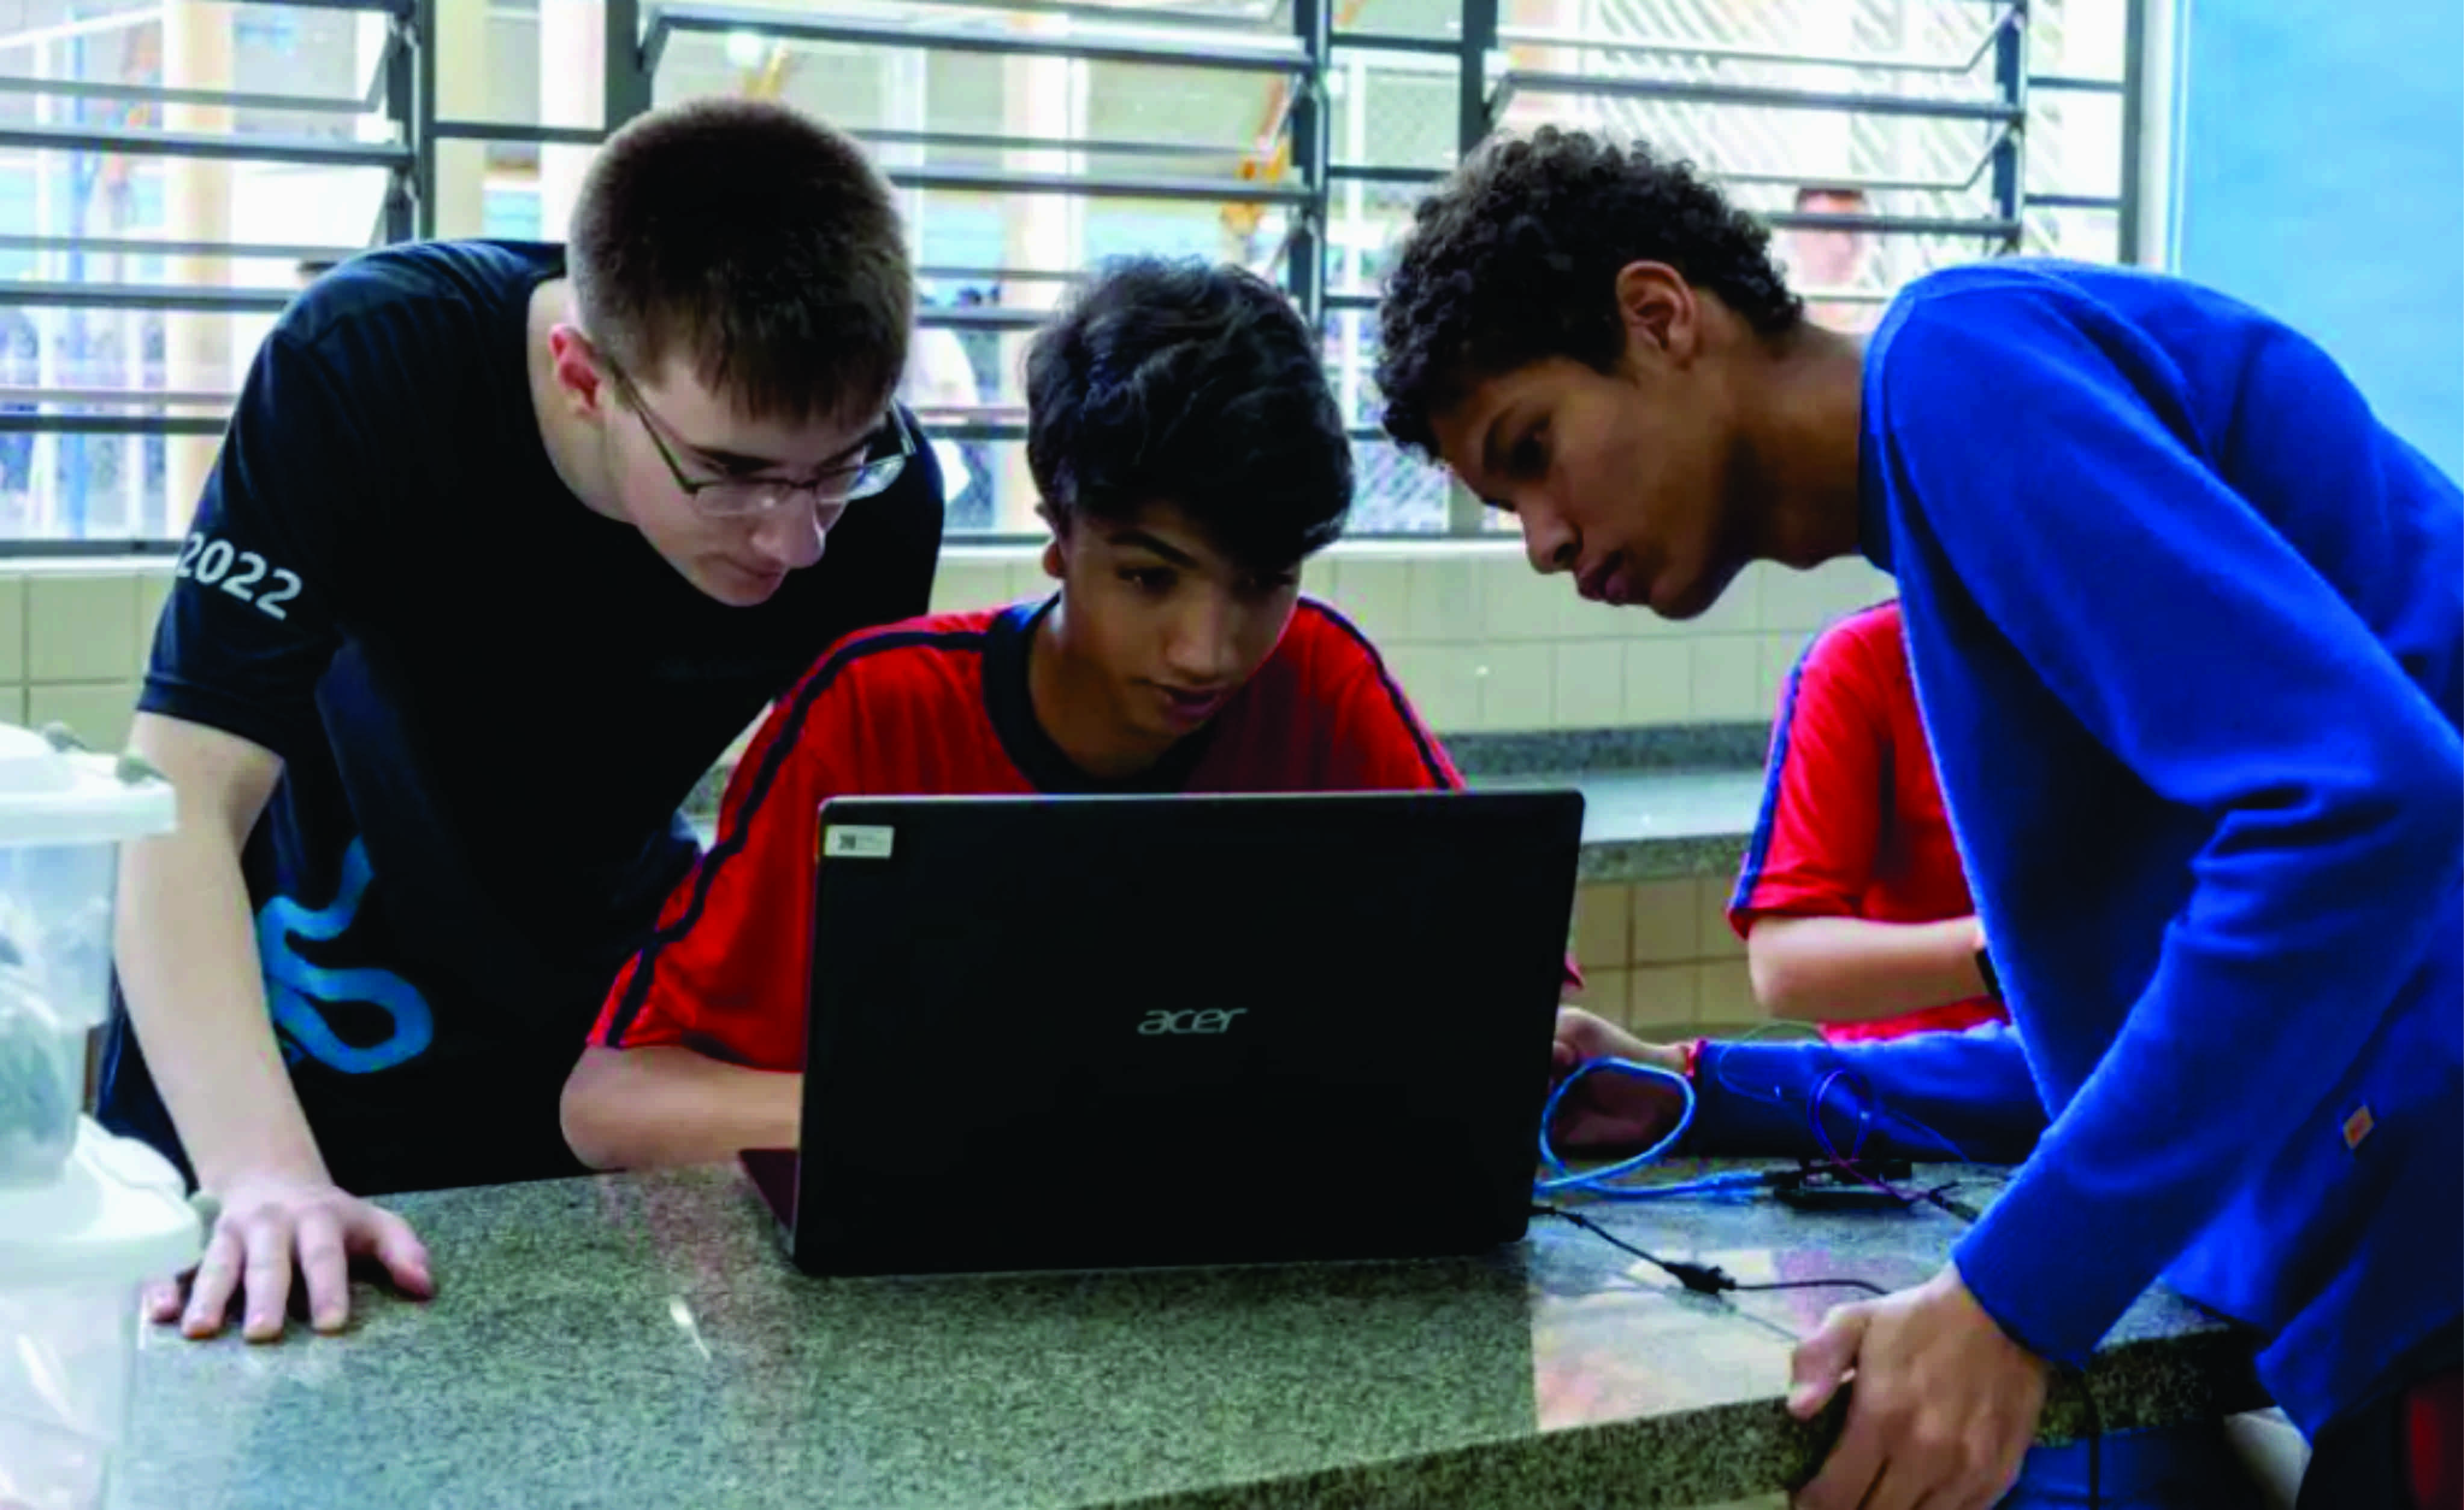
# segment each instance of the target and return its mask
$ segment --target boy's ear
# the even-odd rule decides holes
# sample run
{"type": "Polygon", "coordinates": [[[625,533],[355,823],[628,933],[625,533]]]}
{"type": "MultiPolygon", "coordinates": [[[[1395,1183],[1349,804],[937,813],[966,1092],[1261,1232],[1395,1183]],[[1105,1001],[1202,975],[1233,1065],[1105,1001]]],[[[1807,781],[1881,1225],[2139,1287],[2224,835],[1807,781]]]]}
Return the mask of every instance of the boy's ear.
{"type": "Polygon", "coordinates": [[[1041,556],[1041,564],[1047,577],[1060,581],[1065,576],[1065,560],[1063,549],[1063,540],[1067,528],[1065,521],[1055,514],[1048,504],[1039,503],[1036,512],[1045,524],[1050,533],[1041,556]]]}
{"type": "Polygon", "coordinates": [[[559,396],[574,415],[594,422],[602,418],[609,396],[588,342],[572,325],[561,323],[552,328],[547,341],[559,396]]]}

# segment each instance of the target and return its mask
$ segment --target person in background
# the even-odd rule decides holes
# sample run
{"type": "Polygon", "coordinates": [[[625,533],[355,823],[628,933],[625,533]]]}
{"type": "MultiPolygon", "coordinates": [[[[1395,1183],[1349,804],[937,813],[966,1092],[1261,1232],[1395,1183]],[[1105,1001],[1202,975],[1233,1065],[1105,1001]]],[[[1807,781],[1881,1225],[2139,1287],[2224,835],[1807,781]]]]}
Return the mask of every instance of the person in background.
{"type": "MultiPolygon", "coordinates": [[[[898,390],[898,400],[912,409],[924,412],[923,424],[936,427],[951,421],[950,411],[971,410],[978,403],[974,370],[955,331],[941,325],[920,325],[913,334],[908,365],[898,390]]],[[[957,442],[935,437],[930,442],[943,478],[945,512],[956,508],[975,482],[962,449],[957,442]]]]}
{"type": "Polygon", "coordinates": [[[241,1302],[249,1339],[277,1338],[297,1281],[316,1329],[345,1324],[349,1259],[370,1258],[414,1295],[432,1285],[425,1250],[373,1194],[577,1173],[557,1124],[558,1090],[605,987],[697,852],[677,806],[725,749],[828,643],[927,606],[940,533],[939,476],[891,395],[905,361],[913,283],[890,189],[848,138],[782,106],[704,99],[643,115],[607,141],[582,186],[569,246],[432,241],[361,253],[296,297],[254,356],[178,565],[130,738],[177,786],[180,832],[128,847],[117,908],[117,1011],[105,1043],[100,1120],[165,1150],[221,1208],[192,1281],[158,1290],[150,1313],[204,1338],[241,1302]]]}
{"type": "Polygon", "coordinates": [[[1821,1020],[1824,1038],[1844,1042],[2007,1021],[1934,771],[1908,667],[1899,603],[1891,601],[1845,618],[1818,634],[1788,678],[1774,722],[1763,799],[1727,915],[1745,944],[1755,997],[1775,1018],[1821,1020]]]}
{"type": "Polygon", "coordinates": [[[674,890],[649,941],[617,976],[563,1094],[563,1126],[580,1159],[598,1169],[725,1160],[749,1148],[793,1148],[799,1140],[817,810],[831,796],[1325,791],[1455,788],[1460,778],[1364,636],[1331,608],[1298,595],[1301,563],[1338,536],[1353,492],[1350,448],[1310,332],[1283,293],[1240,269],[1134,258],[1079,289],[1027,354],[1028,453],[1052,533],[1043,562],[1060,590],[1045,602],[926,620],[856,635],[829,652],[773,713],[730,782],[713,855],[674,890]]]}
{"type": "MultiPolygon", "coordinates": [[[[1864,229],[1793,227],[1785,234],[1789,270],[1796,284],[1810,292],[1804,317],[1816,324],[1844,332],[1864,333],[1872,328],[1884,307],[1879,301],[1822,297],[1821,294],[1862,289],[1872,261],[1872,237],[1864,229]]],[[[1872,214],[1871,200],[1860,186],[1810,185],[1798,188],[1793,208],[1803,215],[1863,216],[1872,214]]]]}
{"type": "MultiPolygon", "coordinates": [[[[949,524],[953,530],[989,530],[995,514],[993,489],[996,473],[990,447],[981,440],[961,442],[959,449],[966,464],[968,486],[950,506],[949,524]]],[[[956,333],[972,371],[975,386],[974,403],[987,408],[1001,404],[1000,333],[981,325],[961,326],[956,333]]],[[[969,285],[958,290],[957,304],[960,310],[990,310],[998,308],[999,285],[987,290],[969,285]]]]}
{"type": "Polygon", "coordinates": [[[2314,1445],[2303,1506],[2455,1505],[2464,1419],[2464,491],[2380,421],[2338,364],[2298,331],[2221,294],[2148,272],[2014,258],[1935,273],[1903,288],[1868,341],[1811,326],[1770,258],[1768,232],[1683,164],[1573,131],[1489,141],[1419,207],[1382,297],[1379,386],[1397,440],[1437,453],[1473,493],[1515,514],[1535,570],[1565,575],[1584,597],[1695,618],[1755,558],[1802,569],[1859,553],[1898,578],[1915,688],[1984,930],[2051,1126],[1932,1281],[1886,1299],[1843,1306],[1796,1350],[1791,1410],[1810,1417],[1854,1374],[1842,1434],[1798,1500],[1813,1510],[1977,1510],[2010,1485],[2039,1420],[2053,1366],[2079,1365],[2154,1279],[2252,1328],[2261,1382],[2314,1445]]]}

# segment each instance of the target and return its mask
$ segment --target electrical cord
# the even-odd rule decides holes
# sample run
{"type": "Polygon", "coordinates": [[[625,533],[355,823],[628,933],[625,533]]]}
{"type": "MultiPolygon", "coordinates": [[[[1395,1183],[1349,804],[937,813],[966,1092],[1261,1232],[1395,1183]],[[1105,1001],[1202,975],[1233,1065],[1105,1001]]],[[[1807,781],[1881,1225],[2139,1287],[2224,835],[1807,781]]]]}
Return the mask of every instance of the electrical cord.
{"type": "Polygon", "coordinates": [[[1688,1077],[1661,1067],[1616,1057],[1601,1057],[1581,1061],[1553,1087],[1541,1111],[1538,1149],[1549,1173],[1535,1184],[1535,1194],[1580,1189],[1599,1193],[1604,1187],[1653,1163],[1676,1146],[1693,1124],[1698,1100],[1688,1077]],[[1617,1074],[1639,1080],[1657,1079],[1676,1086],[1682,1100],[1678,1121],[1667,1133],[1640,1152],[1595,1171],[1571,1171],[1556,1150],[1551,1131],[1563,1100],[1579,1083],[1596,1073],[1617,1074]]]}
{"type": "MultiPolygon", "coordinates": [[[[1566,1221],[1617,1249],[1663,1272],[1691,1293],[1716,1297],[1724,1294],[1824,1289],[1856,1290],[1879,1298],[1891,1293],[1871,1281],[1846,1277],[1753,1283],[1742,1283],[1717,1265],[1661,1258],[1626,1240],[1578,1212],[1548,1204],[1534,1204],[1530,1215],[1566,1221]]],[[[2101,1461],[2102,1428],[2100,1412],[2083,1369],[2066,1369],[2061,1372],[2078,1384],[2087,1420],[2087,1510],[2101,1510],[2101,1461]]]]}
{"type": "MultiPolygon", "coordinates": [[[[1664,1157],[1692,1128],[1699,1103],[1690,1078],[1661,1066],[1615,1057],[1602,1057],[1579,1063],[1553,1088],[1541,1112],[1539,1145],[1546,1174],[1534,1183],[1535,1197],[1574,1193],[1611,1201],[1631,1202],[1685,1197],[1746,1196],[1769,1191],[1796,1177],[1780,1171],[1727,1171],[1686,1181],[1642,1185],[1619,1182],[1664,1157]],[[1681,1102],[1677,1122],[1663,1136],[1639,1152],[1598,1170],[1571,1171],[1555,1148],[1551,1130],[1566,1096],[1588,1076],[1601,1073],[1660,1081],[1675,1087],[1681,1102]]],[[[1835,1069],[1819,1083],[1805,1110],[1809,1131],[1833,1169],[1851,1180],[1874,1188],[1905,1204],[1927,1203],[1971,1224],[1978,1216],[1974,1208],[1947,1197],[1953,1184],[1924,1191],[1904,1191],[1859,1167],[1857,1161],[1881,1105],[1869,1084],[1854,1070],[1835,1069]],[[1858,1122],[1854,1144],[1843,1153],[1823,1121],[1823,1110],[1834,1090],[1843,1084],[1864,1090],[1861,1104],[1852,1093],[1849,1105],[1858,1122]]],[[[1967,1158],[1949,1139],[1903,1116],[1897,1119],[1928,1137],[1964,1163],[1967,1158]]],[[[1723,1086],[1735,1094],[1753,1096],[1727,1081],[1717,1065],[1723,1086]]],[[[1756,1098],[1782,1105],[1776,1096],[1756,1098]]]]}
{"type": "Polygon", "coordinates": [[[2078,1385],[2087,1421],[2087,1510],[2101,1510],[2101,1448],[2103,1430],[2100,1412],[2084,1368],[2066,1370],[2078,1385]]]}
{"type": "Polygon", "coordinates": [[[1752,1283],[1740,1282],[1718,1265],[1663,1258],[1626,1240],[1576,1211],[1547,1204],[1534,1204],[1531,1215],[1565,1221],[1667,1274],[1688,1291],[1703,1295],[1815,1289],[1840,1289],[1860,1291],[1879,1298],[1890,1292],[1870,1281],[1852,1278],[1821,1279],[1752,1283]]]}

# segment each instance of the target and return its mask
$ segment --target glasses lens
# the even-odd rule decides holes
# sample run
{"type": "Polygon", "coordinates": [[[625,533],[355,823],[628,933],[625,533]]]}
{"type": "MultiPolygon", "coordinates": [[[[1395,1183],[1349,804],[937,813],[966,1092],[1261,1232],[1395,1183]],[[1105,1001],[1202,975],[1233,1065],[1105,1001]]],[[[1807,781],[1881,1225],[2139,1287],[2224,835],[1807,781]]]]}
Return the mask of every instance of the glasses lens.
{"type": "Polygon", "coordinates": [[[848,501],[873,496],[887,490],[902,474],[905,456],[892,456],[871,462],[857,470],[850,476],[844,496],[848,501]]]}
{"type": "Polygon", "coordinates": [[[775,508],[789,489],[778,484],[747,481],[722,481],[704,489],[695,499],[706,512],[716,514],[737,515],[763,513],[775,508]]]}

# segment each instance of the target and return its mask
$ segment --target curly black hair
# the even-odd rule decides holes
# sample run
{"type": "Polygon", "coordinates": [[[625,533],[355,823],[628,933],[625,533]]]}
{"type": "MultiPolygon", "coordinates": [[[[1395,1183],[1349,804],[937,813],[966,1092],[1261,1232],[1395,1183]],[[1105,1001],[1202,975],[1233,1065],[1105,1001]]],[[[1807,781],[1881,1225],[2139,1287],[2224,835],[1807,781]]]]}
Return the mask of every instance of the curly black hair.
{"type": "Polygon", "coordinates": [[[1349,441],[1310,328],[1282,292],[1251,273],[1192,260],[1137,257],[1109,263],[1033,339],[1025,361],[1029,466],[1057,527],[1082,516],[1122,522],[1152,502],[1175,504],[1227,556],[1250,570],[1282,572],[1339,537],[1353,492],[1349,441]]]}
{"type": "Polygon", "coordinates": [[[1641,142],[1622,146],[1587,132],[1544,127],[1531,136],[1493,138],[1465,160],[1446,184],[1420,202],[1384,285],[1376,383],[1385,400],[1384,427],[1400,444],[1434,452],[1431,415],[1458,401],[1479,381],[1551,357],[1567,357],[1606,372],[1620,359],[1625,339],[1612,291],[1617,271],[1638,260],[1661,261],[1718,297],[1761,335],[1778,335],[1801,321],[1802,308],[1769,257],[1769,229],[1730,204],[1685,161],[1661,158],[1641,142]]]}

